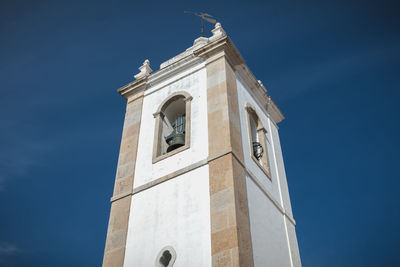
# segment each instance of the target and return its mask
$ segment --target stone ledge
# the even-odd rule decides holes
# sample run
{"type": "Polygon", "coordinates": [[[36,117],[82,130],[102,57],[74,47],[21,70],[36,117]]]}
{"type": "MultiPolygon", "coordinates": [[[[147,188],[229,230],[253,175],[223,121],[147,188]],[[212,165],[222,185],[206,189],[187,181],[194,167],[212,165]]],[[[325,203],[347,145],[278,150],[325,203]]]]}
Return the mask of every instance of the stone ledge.
{"type": "Polygon", "coordinates": [[[135,188],[134,189],[112,197],[110,201],[114,202],[127,196],[133,195],[148,189],[154,186],[162,183],[169,180],[203,166],[207,164],[212,161],[231,153],[232,155],[243,168],[248,175],[256,185],[271,201],[281,214],[288,218],[288,219],[295,227],[296,223],[295,220],[290,215],[286,213],[284,209],[274,197],[269,193],[265,189],[258,181],[255,175],[251,171],[247,169],[242,161],[231,148],[230,148],[217,154],[209,156],[207,159],[201,160],[195,163],[183,168],[169,174],[156,179],[150,182],[135,188]]]}
{"type": "MultiPolygon", "coordinates": [[[[125,99],[128,99],[128,97],[137,93],[143,90],[143,92],[146,88],[147,78],[147,76],[140,79],[134,81],[118,89],[117,92],[121,94],[125,99]]],[[[141,96],[137,97],[138,98],[141,96]]]]}

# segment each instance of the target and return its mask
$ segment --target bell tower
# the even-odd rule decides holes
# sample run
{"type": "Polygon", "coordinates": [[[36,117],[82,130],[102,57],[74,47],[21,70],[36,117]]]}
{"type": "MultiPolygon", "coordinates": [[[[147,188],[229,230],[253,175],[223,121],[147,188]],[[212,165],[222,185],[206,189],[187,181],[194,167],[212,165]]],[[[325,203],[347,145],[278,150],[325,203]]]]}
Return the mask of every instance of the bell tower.
{"type": "Polygon", "coordinates": [[[152,73],[149,61],[145,61],[134,81],[119,89],[119,93],[127,100],[127,104],[116,176],[103,262],[104,267],[163,266],[176,267],[199,266],[260,266],[301,266],[299,253],[277,126],[284,116],[268,95],[262,83],[255,78],[237,49],[217,22],[210,38],[201,37],[195,40],[193,45],[180,54],[161,64],[160,69],[152,73]]]}

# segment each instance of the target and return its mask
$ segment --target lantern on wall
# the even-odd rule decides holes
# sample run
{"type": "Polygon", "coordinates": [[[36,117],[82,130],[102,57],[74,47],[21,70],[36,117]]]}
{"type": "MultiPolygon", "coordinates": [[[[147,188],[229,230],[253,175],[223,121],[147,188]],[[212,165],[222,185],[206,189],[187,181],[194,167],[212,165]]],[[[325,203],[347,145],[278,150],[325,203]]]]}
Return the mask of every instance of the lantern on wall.
{"type": "Polygon", "coordinates": [[[255,159],[260,160],[260,158],[261,158],[264,151],[263,147],[262,146],[259,142],[252,142],[253,146],[253,155],[257,158],[255,159]]]}

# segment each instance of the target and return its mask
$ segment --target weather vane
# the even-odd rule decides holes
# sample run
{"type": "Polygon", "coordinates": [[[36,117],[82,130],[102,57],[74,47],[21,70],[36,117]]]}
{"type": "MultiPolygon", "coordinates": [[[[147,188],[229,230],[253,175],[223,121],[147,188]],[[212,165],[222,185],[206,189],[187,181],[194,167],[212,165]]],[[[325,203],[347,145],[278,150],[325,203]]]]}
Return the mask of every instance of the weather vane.
{"type": "Polygon", "coordinates": [[[205,13],[200,12],[184,11],[184,13],[187,13],[195,15],[201,18],[201,37],[203,37],[204,31],[204,20],[213,24],[217,23],[216,22],[216,21],[212,15],[205,13]]]}

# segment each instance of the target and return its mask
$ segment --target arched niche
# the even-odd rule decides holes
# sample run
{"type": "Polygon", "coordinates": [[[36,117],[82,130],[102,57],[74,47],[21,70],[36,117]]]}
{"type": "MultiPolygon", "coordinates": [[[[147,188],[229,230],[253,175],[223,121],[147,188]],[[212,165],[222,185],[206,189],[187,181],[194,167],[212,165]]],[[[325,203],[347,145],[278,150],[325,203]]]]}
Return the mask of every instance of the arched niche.
{"type": "Polygon", "coordinates": [[[254,107],[249,104],[245,104],[247,124],[249,145],[251,157],[267,176],[270,180],[271,178],[270,165],[269,161],[268,152],[268,148],[266,138],[267,131],[259,117],[254,107]]]}
{"type": "Polygon", "coordinates": [[[153,115],[155,119],[154,148],[153,146],[153,164],[165,158],[180,152],[190,147],[191,113],[191,106],[192,96],[186,92],[180,91],[172,94],[161,103],[156,111],[153,115]]]}

